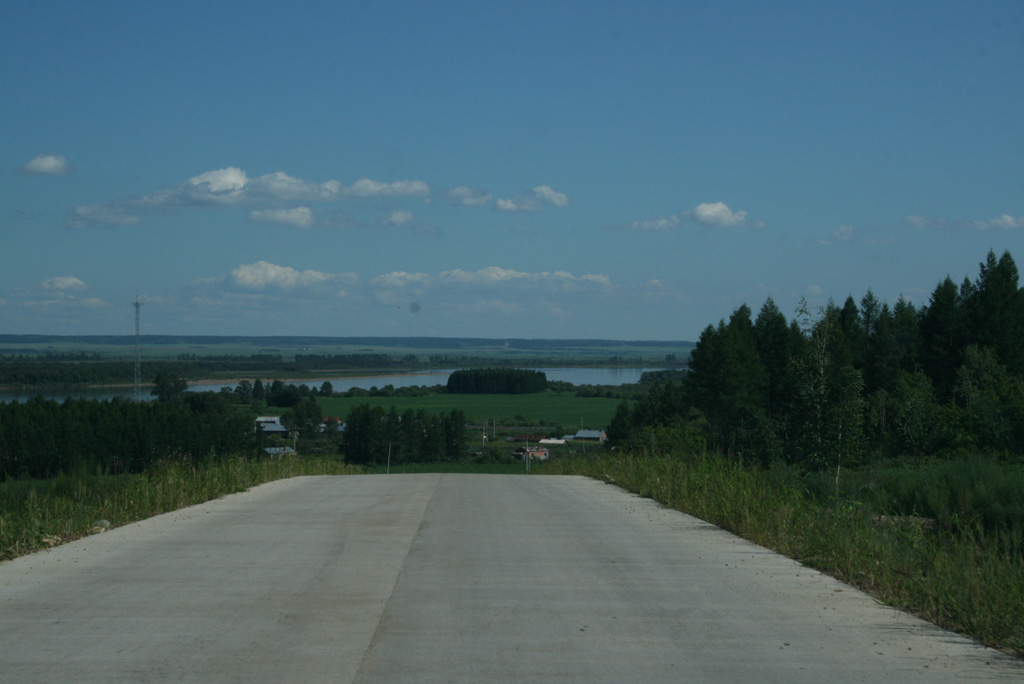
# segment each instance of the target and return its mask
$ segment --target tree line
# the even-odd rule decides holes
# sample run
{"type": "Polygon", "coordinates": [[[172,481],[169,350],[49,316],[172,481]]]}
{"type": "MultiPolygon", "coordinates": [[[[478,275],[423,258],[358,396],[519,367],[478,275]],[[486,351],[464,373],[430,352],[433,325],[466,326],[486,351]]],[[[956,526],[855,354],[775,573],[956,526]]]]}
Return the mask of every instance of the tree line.
{"type": "Polygon", "coordinates": [[[122,399],[103,401],[70,398],[62,402],[37,398],[24,402],[0,403],[0,481],[11,478],[52,478],[59,474],[84,469],[90,472],[123,473],[140,472],[155,462],[166,459],[197,459],[217,458],[255,447],[252,416],[236,410],[226,398],[209,392],[185,394],[169,400],[137,403],[122,399]]]}
{"type": "Polygon", "coordinates": [[[1008,251],[998,258],[990,251],[975,280],[966,279],[958,285],[948,276],[935,287],[927,304],[917,307],[902,297],[892,307],[869,291],[857,303],[851,295],[841,307],[832,302],[814,312],[804,302],[789,321],[769,297],[755,318],[746,304],[703,332],[693,352],[685,380],[657,385],[633,406],[621,405],[608,431],[613,443],[647,448],[662,439],[684,439],[764,463],[783,461],[811,468],[835,467],[863,460],[873,454],[886,456],[987,453],[1004,456],[1024,454],[1024,291],[1018,285],[1018,270],[1008,251]]]}
{"type": "MultiPolygon", "coordinates": [[[[299,373],[342,368],[372,368],[405,367],[418,364],[416,357],[379,354],[310,355],[297,354],[294,361],[286,361],[278,354],[203,356],[190,353],[180,355],[175,359],[144,359],[142,365],[145,381],[150,383],[159,373],[172,373],[181,377],[198,377],[227,372],[299,373]]],[[[97,355],[82,356],[77,354],[32,356],[20,354],[0,357],[0,386],[71,386],[88,384],[101,385],[132,381],[134,377],[135,360],[104,360],[97,355]]]]}

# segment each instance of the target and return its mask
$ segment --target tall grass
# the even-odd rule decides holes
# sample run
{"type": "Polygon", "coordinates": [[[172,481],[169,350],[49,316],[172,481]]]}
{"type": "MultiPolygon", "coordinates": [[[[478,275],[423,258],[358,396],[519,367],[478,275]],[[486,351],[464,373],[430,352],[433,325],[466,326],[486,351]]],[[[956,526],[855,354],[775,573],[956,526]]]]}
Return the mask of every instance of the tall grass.
{"type": "Polygon", "coordinates": [[[105,520],[117,526],[213,499],[274,480],[300,475],[351,474],[360,470],[334,459],[291,458],[270,460],[231,457],[207,462],[169,461],[160,463],[143,473],[134,475],[106,475],[81,472],[48,480],[25,480],[0,483],[0,560],[5,560],[87,535],[98,520],[105,520]]]}
{"type": "Polygon", "coordinates": [[[987,532],[977,525],[954,529],[930,525],[911,517],[880,519],[861,501],[842,497],[826,499],[809,496],[801,478],[789,471],[761,471],[710,455],[675,457],[607,454],[587,459],[565,459],[545,465],[542,472],[581,474],[613,481],[626,489],[708,521],[865,590],[886,603],[915,613],[929,621],[1020,657],[1024,655],[1024,563],[1012,540],[1013,531],[987,532]]]}

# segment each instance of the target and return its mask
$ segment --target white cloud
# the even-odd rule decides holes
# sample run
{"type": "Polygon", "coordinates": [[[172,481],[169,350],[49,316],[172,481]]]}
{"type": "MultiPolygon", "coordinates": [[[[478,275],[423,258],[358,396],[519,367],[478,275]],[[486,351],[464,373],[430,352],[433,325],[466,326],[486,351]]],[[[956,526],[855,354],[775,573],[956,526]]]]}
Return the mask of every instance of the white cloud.
{"type": "Polygon", "coordinates": [[[724,202],[716,202],[714,203],[703,203],[697,206],[692,212],[692,216],[698,223],[722,227],[730,227],[740,225],[746,222],[747,218],[747,211],[741,211],[733,212],[724,202]]]}
{"type": "Polygon", "coordinates": [[[506,212],[531,211],[537,211],[548,205],[559,207],[565,207],[570,203],[570,199],[567,195],[554,191],[550,186],[542,185],[508,199],[497,199],[495,206],[498,210],[506,212]]]}
{"type": "Polygon", "coordinates": [[[534,188],[533,193],[540,198],[557,207],[564,207],[568,205],[570,201],[568,195],[554,191],[550,186],[542,185],[534,188]]]}
{"type": "Polygon", "coordinates": [[[669,216],[656,217],[623,225],[612,227],[641,231],[653,231],[674,230],[682,227],[685,222],[692,222],[707,226],[724,227],[731,227],[745,224],[755,228],[764,227],[761,222],[748,223],[748,215],[746,211],[733,211],[723,202],[701,203],[692,210],[669,216]]]}
{"type": "Polygon", "coordinates": [[[242,191],[248,182],[247,173],[235,167],[228,167],[223,169],[206,172],[190,179],[189,184],[193,186],[204,186],[209,193],[238,193],[242,191]]]}
{"type": "Polygon", "coordinates": [[[34,158],[18,170],[24,175],[66,175],[71,173],[75,170],[73,166],[63,155],[41,155],[34,158]]]}
{"type": "Polygon", "coordinates": [[[482,190],[465,186],[461,186],[447,190],[444,194],[455,203],[463,206],[474,207],[486,205],[492,199],[492,195],[482,190]]]}
{"type": "Polygon", "coordinates": [[[254,210],[250,213],[250,219],[257,222],[287,225],[302,228],[307,228],[313,225],[313,214],[309,207],[302,206],[289,209],[276,209],[254,210]]]}
{"type": "Polygon", "coordinates": [[[276,265],[265,261],[259,261],[252,264],[239,266],[231,271],[229,281],[233,284],[243,289],[256,290],[263,290],[269,288],[288,290],[299,288],[306,288],[329,283],[333,281],[354,282],[359,278],[354,274],[334,274],[312,270],[298,271],[290,267],[276,265]]]}
{"type": "Polygon", "coordinates": [[[85,283],[77,277],[67,276],[48,278],[41,283],[41,287],[46,290],[66,291],[75,290],[83,290],[87,287],[85,283]]]}

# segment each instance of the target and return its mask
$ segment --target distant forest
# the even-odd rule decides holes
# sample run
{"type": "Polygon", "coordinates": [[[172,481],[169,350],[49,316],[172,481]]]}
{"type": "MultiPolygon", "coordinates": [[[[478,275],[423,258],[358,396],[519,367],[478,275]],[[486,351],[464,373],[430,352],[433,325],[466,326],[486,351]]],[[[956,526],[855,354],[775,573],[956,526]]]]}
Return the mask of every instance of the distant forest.
{"type": "Polygon", "coordinates": [[[747,305],[737,308],[729,318],[704,329],[690,358],[690,370],[682,383],[662,383],[633,405],[621,405],[608,431],[612,443],[646,450],[667,443],[702,445],[757,463],[783,462],[813,469],[854,465],[869,457],[915,457],[989,454],[1006,460],[1024,456],[1024,291],[1018,284],[1018,269],[1008,251],[999,258],[990,251],[976,279],[957,283],[947,276],[934,289],[927,304],[918,307],[901,297],[892,307],[869,291],[858,302],[851,296],[841,305],[832,302],[818,311],[803,305],[790,321],[769,297],[755,317],[747,305]]]}

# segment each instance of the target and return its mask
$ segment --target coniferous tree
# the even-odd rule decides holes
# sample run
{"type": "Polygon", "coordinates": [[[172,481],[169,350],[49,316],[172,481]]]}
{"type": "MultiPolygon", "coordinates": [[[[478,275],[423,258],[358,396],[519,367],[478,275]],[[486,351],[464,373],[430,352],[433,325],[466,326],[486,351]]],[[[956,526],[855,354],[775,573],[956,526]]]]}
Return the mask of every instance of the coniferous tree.
{"type": "MultiPolygon", "coordinates": [[[[920,325],[921,341],[921,366],[934,385],[940,402],[951,398],[956,379],[956,370],[962,362],[966,333],[966,324],[960,290],[948,276],[934,290],[927,306],[922,312],[920,325]]],[[[966,283],[968,293],[974,287],[966,283]]]]}
{"type": "Polygon", "coordinates": [[[1024,346],[1021,342],[1024,331],[1024,295],[1018,285],[1018,271],[1014,261],[1007,251],[997,260],[994,253],[990,251],[985,262],[980,265],[980,274],[965,298],[964,307],[970,342],[982,347],[991,347],[1000,362],[1014,373],[1024,372],[1024,346]]]}

